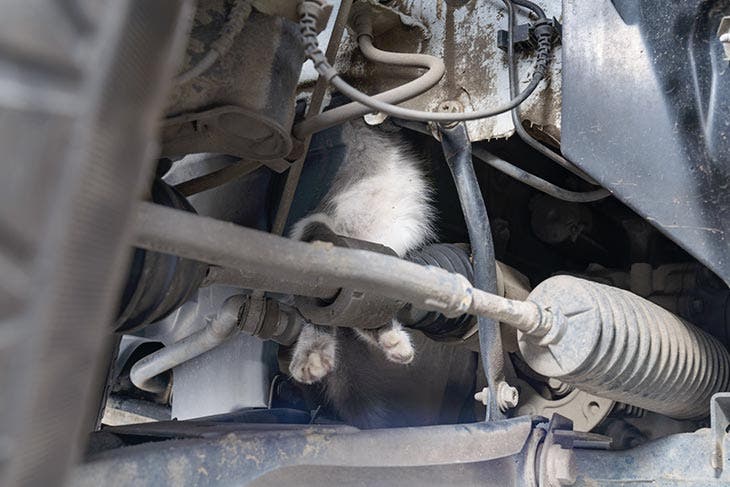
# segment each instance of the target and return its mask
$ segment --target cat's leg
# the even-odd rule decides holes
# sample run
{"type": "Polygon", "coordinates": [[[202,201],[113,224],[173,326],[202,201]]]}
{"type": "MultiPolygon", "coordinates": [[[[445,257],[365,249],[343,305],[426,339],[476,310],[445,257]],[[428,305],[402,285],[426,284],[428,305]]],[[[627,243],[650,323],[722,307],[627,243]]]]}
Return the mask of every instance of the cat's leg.
{"type": "Polygon", "coordinates": [[[391,324],[377,329],[356,330],[358,335],[368,343],[382,350],[388,360],[396,363],[405,364],[411,363],[415,355],[415,351],[409,334],[395,318],[391,324]]]}
{"type": "Polygon", "coordinates": [[[294,348],[289,370],[292,377],[299,382],[309,384],[319,381],[334,369],[336,360],[336,339],[333,329],[306,324],[302,329],[294,348]]]}

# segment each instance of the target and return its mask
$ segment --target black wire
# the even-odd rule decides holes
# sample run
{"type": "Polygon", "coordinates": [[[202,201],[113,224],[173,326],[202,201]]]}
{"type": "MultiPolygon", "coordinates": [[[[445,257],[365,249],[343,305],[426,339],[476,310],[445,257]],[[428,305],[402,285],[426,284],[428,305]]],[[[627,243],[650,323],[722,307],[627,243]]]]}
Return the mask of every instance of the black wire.
{"type": "MultiPolygon", "coordinates": [[[[520,112],[520,107],[518,106],[512,110],[512,119],[515,131],[520,138],[533,149],[557,163],[566,169],[587,182],[595,185],[595,181],[572,163],[562,156],[556,153],[530,135],[524,128],[521,121],[520,112]]],[[[508,67],[510,91],[511,97],[517,90],[517,69],[514,52],[513,36],[514,30],[515,17],[514,4],[519,5],[534,11],[541,21],[547,19],[543,10],[538,6],[528,0],[503,0],[504,3],[508,10],[508,67]]],[[[606,197],[611,194],[607,191],[603,190],[606,197]]]]}

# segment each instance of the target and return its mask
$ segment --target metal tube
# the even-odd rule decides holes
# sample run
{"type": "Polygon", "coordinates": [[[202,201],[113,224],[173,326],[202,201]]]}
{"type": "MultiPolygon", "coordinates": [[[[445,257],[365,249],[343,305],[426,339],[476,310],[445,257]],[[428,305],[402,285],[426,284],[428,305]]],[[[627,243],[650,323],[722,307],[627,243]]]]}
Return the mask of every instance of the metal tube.
{"type": "MultiPolygon", "coordinates": [[[[605,199],[610,193],[604,189],[583,192],[566,190],[526,171],[514,165],[495,156],[486,150],[477,146],[472,146],[472,155],[481,161],[487,164],[509,176],[535,189],[560,200],[579,203],[586,203],[605,199]]],[[[395,120],[396,125],[425,135],[432,136],[432,132],[427,128],[426,124],[404,120],[395,120]]]]}
{"type": "Polygon", "coordinates": [[[228,298],[222,305],[217,315],[210,323],[200,330],[170,346],[166,347],[146,356],[134,364],[130,372],[130,379],[134,385],[140,389],[157,393],[162,392],[162,386],[154,378],[167,371],[214,348],[222,343],[231,336],[238,326],[240,310],[247,298],[242,295],[236,295],[228,298]]]}
{"type": "Polygon", "coordinates": [[[293,240],[201,216],[156,205],[152,203],[143,202],[138,205],[137,223],[133,240],[135,246],[181,256],[219,266],[230,267],[257,275],[299,283],[311,282],[315,285],[349,288],[373,293],[410,303],[422,309],[440,312],[451,318],[465,313],[487,316],[510,323],[520,329],[531,329],[546,313],[533,303],[511,300],[473,288],[464,276],[433,267],[426,267],[391,256],[363,250],[341,248],[322,242],[308,243],[293,240]]]}
{"type": "Polygon", "coordinates": [[[328,299],[334,298],[339,293],[339,288],[323,282],[317,282],[307,278],[300,278],[300,276],[289,276],[285,279],[268,274],[264,274],[251,271],[212,266],[200,287],[216,284],[251,289],[265,290],[270,292],[328,299]]]}
{"type": "MultiPolygon", "coordinates": [[[[395,66],[422,67],[428,69],[423,75],[405,84],[374,96],[375,99],[388,103],[399,103],[413,98],[427,91],[438,83],[445,73],[445,66],[442,60],[433,56],[424,54],[387,52],[376,48],[372,42],[372,34],[367,23],[357,22],[355,27],[358,31],[358,44],[364,57],[371,61],[395,66]]],[[[372,112],[372,108],[357,102],[352,102],[307,119],[295,126],[293,132],[296,138],[300,138],[372,112]]],[[[365,16],[361,15],[357,19],[361,19],[365,16]]]]}

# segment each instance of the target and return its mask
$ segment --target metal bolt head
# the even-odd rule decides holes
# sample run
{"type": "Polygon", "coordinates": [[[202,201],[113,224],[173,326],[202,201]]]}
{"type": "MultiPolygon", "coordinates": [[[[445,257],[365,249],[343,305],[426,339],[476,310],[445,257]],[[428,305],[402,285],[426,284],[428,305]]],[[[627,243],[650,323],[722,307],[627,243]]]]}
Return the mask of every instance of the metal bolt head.
{"type": "Polygon", "coordinates": [[[503,381],[498,384],[497,391],[497,402],[499,407],[503,411],[514,408],[518,405],[519,399],[519,393],[517,389],[506,382],[503,381]]]}
{"type": "Polygon", "coordinates": [[[576,482],[577,476],[577,470],[574,452],[568,449],[563,449],[559,444],[552,444],[547,451],[546,466],[546,479],[549,486],[554,487],[572,485],[576,482]]]}

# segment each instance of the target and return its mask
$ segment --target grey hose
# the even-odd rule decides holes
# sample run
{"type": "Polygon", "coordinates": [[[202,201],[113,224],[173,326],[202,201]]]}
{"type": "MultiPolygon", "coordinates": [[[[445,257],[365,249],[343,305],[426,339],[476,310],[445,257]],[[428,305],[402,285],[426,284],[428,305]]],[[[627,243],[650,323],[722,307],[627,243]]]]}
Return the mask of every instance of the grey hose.
{"type": "Polygon", "coordinates": [[[313,61],[315,69],[336,88],[347,97],[368,106],[373,111],[379,111],[405,120],[428,121],[444,123],[466,121],[490,117],[509,111],[520,104],[532,94],[544,77],[549,63],[550,41],[553,26],[543,25],[540,32],[536,33],[538,46],[537,53],[532,80],[520,94],[495,108],[486,109],[472,112],[456,113],[430,112],[409,109],[388,103],[361,92],[350,85],[340,77],[335,68],[331,66],[319,48],[316,32],[316,26],[323,4],[323,0],[298,0],[298,12],[300,16],[299,25],[306,56],[313,61]]]}
{"type": "Polygon", "coordinates": [[[222,305],[216,317],[202,329],[168,347],[163,348],[143,358],[134,364],[130,372],[130,379],[135,386],[143,390],[156,393],[162,392],[162,385],[154,379],[161,374],[218,346],[231,336],[238,326],[240,312],[246,298],[242,295],[235,295],[228,298],[222,305]]]}
{"type": "Polygon", "coordinates": [[[222,28],[219,36],[211,45],[209,50],[199,62],[189,69],[179,74],[175,79],[175,84],[182,84],[200,76],[204,73],[221,57],[230,49],[236,36],[242,29],[251,12],[253,0],[235,0],[229,14],[228,18],[222,28]]]}
{"type": "MultiPolygon", "coordinates": [[[[426,73],[416,79],[397,87],[374,96],[378,100],[389,103],[399,103],[415,97],[425,92],[437,84],[445,74],[445,66],[442,60],[433,56],[423,54],[401,53],[389,52],[378,49],[372,44],[372,36],[366,27],[362,27],[366,31],[358,33],[358,43],[363,56],[370,61],[396,66],[417,67],[427,68],[426,73]]],[[[359,102],[352,102],[302,121],[294,127],[293,134],[300,139],[306,136],[374,111],[369,107],[359,102]]]]}

